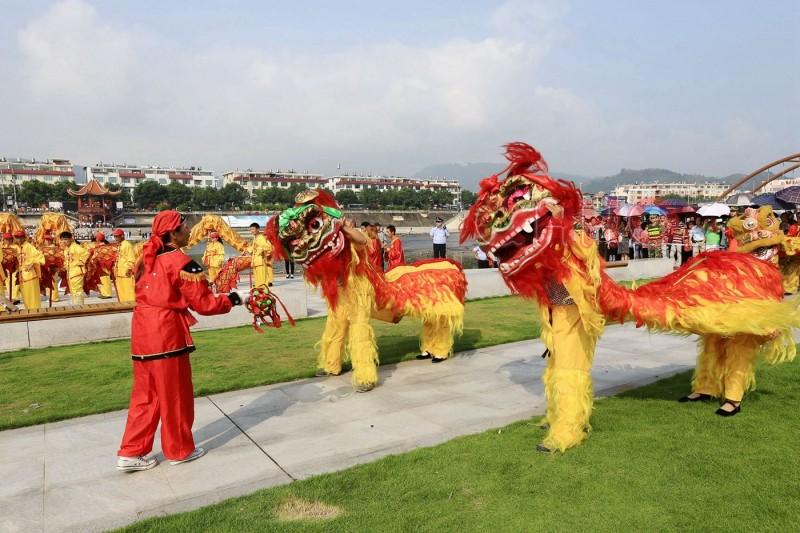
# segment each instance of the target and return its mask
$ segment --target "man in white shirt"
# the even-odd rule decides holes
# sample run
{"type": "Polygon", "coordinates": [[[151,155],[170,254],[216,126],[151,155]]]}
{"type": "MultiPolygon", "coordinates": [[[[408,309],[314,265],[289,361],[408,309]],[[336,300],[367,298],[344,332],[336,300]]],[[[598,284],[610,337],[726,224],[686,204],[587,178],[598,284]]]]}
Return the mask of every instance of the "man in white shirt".
{"type": "Polygon", "coordinates": [[[431,229],[430,233],[433,243],[433,258],[446,258],[446,245],[449,234],[448,229],[444,226],[444,222],[442,218],[438,217],[436,219],[436,226],[431,229]]]}
{"type": "Polygon", "coordinates": [[[487,254],[477,245],[473,248],[473,252],[478,262],[478,268],[480,269],[485,268],[489,268],[489,260],[487,254]]]}

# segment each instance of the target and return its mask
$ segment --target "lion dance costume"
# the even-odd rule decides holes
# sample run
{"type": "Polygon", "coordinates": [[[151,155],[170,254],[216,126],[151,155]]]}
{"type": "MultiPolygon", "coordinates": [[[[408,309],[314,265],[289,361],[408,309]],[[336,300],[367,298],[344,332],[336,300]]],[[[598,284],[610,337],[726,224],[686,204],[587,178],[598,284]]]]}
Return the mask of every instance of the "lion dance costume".
{"type": "Polygon", "coordinates": [[[373,330],[369,323],[371,317],[396,323],[404,316],[416,317],[422,320],[421,351],[437,361],[445,360],[452,352],[454,335],[461,333],[463,322],[466,281],[461,265],[448,260],[420,261],[411,265],[397,267],[384,274],[368,262],[366,247],[352,242],[342,226],[342,213],[334,198],[322,190],[309,190],[297,194],[295,206],[270,219],[265,231],[280,260],[285,252],[295,261],[304,265],[306,282],[321,288],[329,309],[326,325],[320,344],[319,365],[325,374],[338,375],[342,370],[342,364],[349,356],[353,367],[353,386],[362,392],[372,389],[377,383],[378,352],[373,330]]]}
{"type": "Polygon", "coordinates": [[[595,242],[582,232],[573,229],[581,208],[581,196],[573,183],[550,178],[545,161],[535,149],[524,143],[508,144],[506,156],[510,163],[502,172],[483,180],[477,201],[470,210],[464,222],[461,240],[474,238],[500,261],[499,270],[509,288],[524,297],[534,298],[540,303],[542,339],[551,354],[543,377],[548,405],[545,420],[549,432],[538,449],[563,451],[582,442],[589,432],[593,397],[590,371],[596,342],[607,320],[620,322],[631,320],[654,330],[700,335],[700,354],[719,356],[730,362],[724,369],[725,395],[733,394],[736,387],[744,389],[751,384],[752,362],[761,353],[768,362],[790,361],[796,353],[790,330],[800,324],[800,315],[794,305],[782,301],[781,275],[776,267],[748,254],[718,251],[700,254],[663,279],[632,290],[615,284],[603,271],[595,242]]]}

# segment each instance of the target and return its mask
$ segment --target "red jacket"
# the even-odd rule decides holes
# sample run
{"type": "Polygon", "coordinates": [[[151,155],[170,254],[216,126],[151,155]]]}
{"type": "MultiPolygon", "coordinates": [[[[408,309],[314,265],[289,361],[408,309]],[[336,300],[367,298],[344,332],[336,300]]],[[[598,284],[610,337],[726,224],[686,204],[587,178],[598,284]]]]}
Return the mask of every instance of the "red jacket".
{"type": "Polygon", "coordinates": [[[232,303],[226,295],[214,295],[210,289],[203,268],[180,250],[170,250],[157,255],[152,271],[144,271],[136,282],[136,305],[133,311],[131,341],[131,353],[137,359],[169,356],[190,352],[195,348],[188,328],[197,322],[188,309],[192,309],[202,315],[224,314],[230,311],[232,303]]]}
{"type": "Polygon", "coordinates": [[[396,266],[403,265],[405,262],[402,242],[399,238],[392,241],[389,250],[387,251],[388,265],[388,270],[396,266]]]}

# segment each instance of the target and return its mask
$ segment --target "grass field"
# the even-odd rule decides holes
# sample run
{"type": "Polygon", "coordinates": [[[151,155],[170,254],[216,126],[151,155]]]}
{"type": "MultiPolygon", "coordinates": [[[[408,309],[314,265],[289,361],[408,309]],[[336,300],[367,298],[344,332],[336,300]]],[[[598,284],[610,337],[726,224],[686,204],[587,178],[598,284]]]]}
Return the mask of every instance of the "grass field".
{"type": "Polygon", "coordinates": [[[800,456],[797,452],[800,423],[800,361],[759,371],[759,389],[745,398],[742,414],[727,420],[713,415],[713,404],[678,404],[675,399],[686,392],[687,373],[598,402],[593,418],[594,433],[583,445],[563,455],[544,455],[533,450],[543,433],[532,420],[519,423],[338,472],[263,491],[189,513],[143,521],[124,530],[134,532],[239,531],[324,532],[385,531],[681,531],[797,531],[800,512],[800,456]]]}
{"type": "MultiPolygon", "coordinates": [[[[116,341],[4,353],[0,354],[0,430],[127,408],[132,381],[129,340],[116,341]]],[[[324,318],[300,320],[294,328],[288,326],[259,335],[249,327],[193,333],[198,350],[191,356],[196,396],[309,377],[314,374],[316,366],[315,344],[323,334],[324,318]]],[[[466,307],[464,333],[456,342],[455,351],[461,351],[538,337],[538,312],[534,303],[514,297],[502,297],[467,302],[466,307]]],[[[397,325],[373,321],[382,363],[394,363],[418,355],[418,335],[422,328],[418,321],[405,319],[397,325]]]]}

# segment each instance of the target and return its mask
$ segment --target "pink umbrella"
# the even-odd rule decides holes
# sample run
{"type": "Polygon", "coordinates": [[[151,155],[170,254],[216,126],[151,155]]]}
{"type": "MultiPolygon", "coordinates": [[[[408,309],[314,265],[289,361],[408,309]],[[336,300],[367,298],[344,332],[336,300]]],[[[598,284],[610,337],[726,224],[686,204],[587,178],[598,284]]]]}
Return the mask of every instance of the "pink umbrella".
{"type": "Polygon", "coordinates": [[[626,203],[619,206],[614,210],[614,214],[626,217],[631,216],[630,213],[635,206],[631,204],[626,203]]]}
{"type": "Polygon", "coordinates": [[[640,204],[631,207],[629,211],[627,216],[630,217],[635,216],[639,216],[643,215],[645,206],[640,204]]]}

